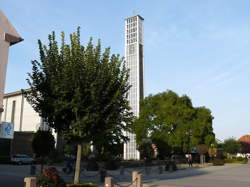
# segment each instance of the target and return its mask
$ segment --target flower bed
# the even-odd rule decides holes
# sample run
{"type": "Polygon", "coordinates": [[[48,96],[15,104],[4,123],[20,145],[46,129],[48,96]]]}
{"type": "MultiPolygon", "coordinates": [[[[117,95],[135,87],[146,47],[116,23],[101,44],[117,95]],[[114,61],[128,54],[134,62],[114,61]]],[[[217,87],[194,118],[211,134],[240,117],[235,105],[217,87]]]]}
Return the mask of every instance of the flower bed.
{"type": "Polygon", "coordinates": [[[59,176],[58,171],[57,172],[56,168],[52,167],[51,168],[45,169],[43,173],[37,176],[37,186],[42,187],[65,187],[66,185],[66,184],[63,179],[59,176]]]}

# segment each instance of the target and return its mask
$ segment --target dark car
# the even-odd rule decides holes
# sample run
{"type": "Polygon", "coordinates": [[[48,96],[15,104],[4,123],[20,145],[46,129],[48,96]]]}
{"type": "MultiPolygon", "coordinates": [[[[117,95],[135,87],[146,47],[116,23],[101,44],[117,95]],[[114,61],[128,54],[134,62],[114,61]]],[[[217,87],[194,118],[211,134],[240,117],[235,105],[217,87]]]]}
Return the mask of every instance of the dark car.
{"type": "Polygon", "coordinates": [[[23,164],[32,164],[34,161],[35,160],[27,155],[23,154],[16,154],[18,155],[13,155],[11,158],[11,162],[14,164],[22,165],[23,164]]]}

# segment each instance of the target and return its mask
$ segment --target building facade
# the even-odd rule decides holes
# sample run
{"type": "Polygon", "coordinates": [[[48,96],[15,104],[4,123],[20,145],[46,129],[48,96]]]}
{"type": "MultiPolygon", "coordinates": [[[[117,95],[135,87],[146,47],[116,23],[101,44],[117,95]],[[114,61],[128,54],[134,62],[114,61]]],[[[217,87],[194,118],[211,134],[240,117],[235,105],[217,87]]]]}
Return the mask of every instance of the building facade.
{"type": "Polygon", "coordinates": [[[10,46],[22,41],[23,40],[17,32],[11,23],[10,23],[1,10],[0,11],[0,124],[1,122],[1,116],[4,109],[3,108],[3,98],[4,94],[5,82],[7,67],[9,48],[10,46]]]}
{"type": "Polygon", "coordinates": [[[35,132],[40,128],[44,129],[45,131],[45,125],[42,120],[40,116],[36,113],[32,107],[28,102],[21,91],[18,91],[10,93],[4,95],[3,103],[4,105],[4,111],[2,115],[2,121],[7,122],[13,123],[14,125],[14,131],[23,132],[35,132]]]}
{"type": "MultiPolygon", "coordinates": [[[[143,73],[144,65],[144,56],[143,49],[144,45],[143,36],[143,24],[144,20],[141,16],[137,15],[125,19],[125,54],[126,66],[129,71],[130,76],[129,77],[129,82],[132,87],[130,89],[128,95],[129,103],[135,116],[139,116],[139,104],[140,100],[144,97],[144,77],[143,73]]],[[[138,151],[136,148],[136,144],[135,135],[127,132],[126,133],[130,140],[124,146],[124,159],[141,159],[138,151]]]]}
{"type": "MultiPolygon", "coordinates": [[[[31,156],[33,155],[32,144],[32,140],[35,133],[39,128],[43,130],[48,130],[48,126],[44,123],[42,119],[34,110],[30,104],[29,104],[21,91],[17,91],[11,93],[5,94],[3,98],[4,111],[2,115],[2,122],[8,122],[14,124],[14,134],[13,139],[0,138],[0,161],[9,161],[10,157],[16,154],[26,154],[31,156]]],[[[52,131],[52,132],[57,142],[57,135],[52,131]]]]}

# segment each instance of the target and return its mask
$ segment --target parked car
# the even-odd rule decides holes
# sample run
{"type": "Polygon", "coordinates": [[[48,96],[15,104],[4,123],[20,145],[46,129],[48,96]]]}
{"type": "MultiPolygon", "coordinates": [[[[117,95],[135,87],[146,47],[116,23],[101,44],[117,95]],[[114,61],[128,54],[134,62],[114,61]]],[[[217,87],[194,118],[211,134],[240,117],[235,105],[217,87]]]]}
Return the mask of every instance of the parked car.
{"type": "Polygon", "coordinates": [[[19,154],[17,155],[13,155],[11,159],[11,162],[14,164],[22,165],[23,164],[32,164],[34,161],[35,160],[27,155],[23,154],[19,154]]]}

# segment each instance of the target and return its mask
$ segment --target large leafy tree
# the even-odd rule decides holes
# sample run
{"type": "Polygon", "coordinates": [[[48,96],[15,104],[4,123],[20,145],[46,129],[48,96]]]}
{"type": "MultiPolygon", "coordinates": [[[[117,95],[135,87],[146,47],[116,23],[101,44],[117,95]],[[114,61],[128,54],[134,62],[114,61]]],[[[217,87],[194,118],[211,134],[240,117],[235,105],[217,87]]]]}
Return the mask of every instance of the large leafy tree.
{"type": "Polygon", "coordinates": [[[178,96],[175,92],[171,91],[161,93],[154,95],[150,95],[141,101],[140,106],[140,114],[132,128],[132,130],[136,135],[136,139],[139,146],[143,144],[145,139],[150,139],[153,143],[157,145],[158,151],[161,157],[169,155],[172,151],[179,152],[187,152],[193,147],[199,144],[206,144],[210,145],[214,140],[214,135],[212,126],[212,122],[213,118],[209,109],[202,107],[197,108],[193,107],[190,98],[186,96],[178,96]]]}
{"type": "Polygon", "coordinates": [[[99,150],[103,150],[113,144],[120,144],[128,139],[122,134],[126,128],[125,124],[130,125],[133,118],[127,99],[127,94],[130,87],[128,83],[128,72],[124,65],[124,60],[118,55],[110,55],[110,48],[106,48],[102,53],[100,41],[95,47],[91,39],[85,48],[80,41],[80,28],[77,32],[70,35],[70,43],[66,45],[63,32],[61,39],[61,45],[59,48],[54,31],[49,37],[49,42],[47,46],[43,45],[39,39],[40,61],[32,61],[32,71],[29,75],[28,81],[31,91],[26,93],[27,98],[33,107],[48,124],[52,128],[62,135],[64,139],[78,144],[77,149],[77,157],[74,183],[79,183],[80,167],[80,161],[82,148],[81,143],[92,143],[99,150]]]}
{"type": "Polygon", "coordinates": [[[232,138],[227,138],[229,139],[226,139],[222,145],[223,151],[230,154],[234,154],[239,153],[241,149],[241,145],[240,144],[236,139],[232,138]]]}

